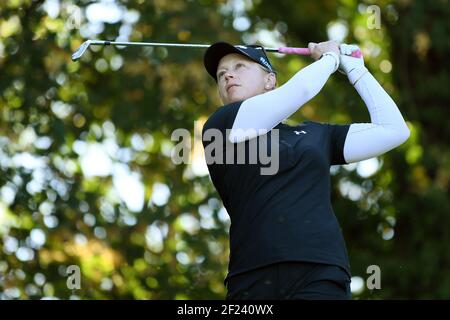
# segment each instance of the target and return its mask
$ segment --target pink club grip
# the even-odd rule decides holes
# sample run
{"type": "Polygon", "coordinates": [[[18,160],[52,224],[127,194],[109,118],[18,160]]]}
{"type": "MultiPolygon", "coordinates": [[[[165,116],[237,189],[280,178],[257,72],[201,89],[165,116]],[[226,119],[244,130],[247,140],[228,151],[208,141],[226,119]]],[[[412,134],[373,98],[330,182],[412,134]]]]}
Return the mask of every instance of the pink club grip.
{"type": "Polygon", "coordinates": [[[279,53],[292,54],[306,55],[310,55],[310,50],[307,48],[303,48],[285,47],[280,47],[278,50],[279,53]]]}
{"type": "Polygon", "coordinates": [[[359,58],[363,55],[362,54],[360,50],[355,50],[357,51],[353,51],[350,56],[357,58],[359,58]]]}
{"type": "MultiPolygon", "coordinates": [[[[309,49],[307,48],[303,48],[285,47],[280,47],[278,50],[279,53],[290,54],[306,55],[310,55],[311,54],[309,49]]],[[[362,55],[360,50],[355,50],[357,51],[352,52],[351,56],[356,58],[360,58],[361,56],[362,55]]]]}

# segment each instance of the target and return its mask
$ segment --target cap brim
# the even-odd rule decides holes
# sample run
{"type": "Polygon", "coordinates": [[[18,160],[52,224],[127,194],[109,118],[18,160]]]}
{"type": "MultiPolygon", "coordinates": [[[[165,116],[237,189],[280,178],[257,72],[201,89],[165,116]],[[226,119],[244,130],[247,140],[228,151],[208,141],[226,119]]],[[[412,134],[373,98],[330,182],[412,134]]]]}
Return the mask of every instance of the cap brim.
{"type": "Polygon", "coordinates": [[[224,56],[228,54],[235,53],[241,54],[253,60],[249,55],[232,45],[228,43],[224,42],[217,42],[210,46],[206,51],[204,55],[204,65],[207,71],[215,80],[217,83],[217,76],[216,74],[219,62],[224,56]]]}

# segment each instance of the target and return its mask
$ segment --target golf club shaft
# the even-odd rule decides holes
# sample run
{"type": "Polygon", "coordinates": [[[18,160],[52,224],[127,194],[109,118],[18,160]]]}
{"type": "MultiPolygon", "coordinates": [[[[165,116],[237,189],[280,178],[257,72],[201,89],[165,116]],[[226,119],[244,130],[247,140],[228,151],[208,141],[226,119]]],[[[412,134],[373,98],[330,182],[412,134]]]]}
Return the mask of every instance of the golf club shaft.
{"type": "Polygon", "coordinates": [[[172,47],[179,47],[200,48],[207,48],[211,45],[195,44],[187,44],[165,43],[161,43],[139,42],[119,42],[113,41],[95,40],[91,40],[90,45],[105,45],[126,46],[151,46],[172,47]]]}
{"type": "MultiPolygon", "coordinates": [[[[207,48],[211,45],[203,44],[188,44],[166,43],[137,42],[119,42],[115,41],[95,40],[86,40],[80,47],[72,56],[72,60],[76,60],[79,59],[90,45],[103,45],[126,46],[141,46],[164,47],[173,47],[196,48],[207,48]]],[[[265,51],[269,52],[273,52],[287,54],[310,55],[311,53],[308,48],[284,47],[276,48],[269,48],[263,47],[265,51]]],[[[361,53],[359,50],[354,52],[350,55],[357,58],[361,57],[361,53]]]]}
{"type": "MultiPolygon", "coordinates": [[[[172,47],[203,48],[207,48],[211,45],[203,44],[187,44],[165,43],[161,43],[139,42],[119,42],[113,41],[95,40],[91,40],[89,45],[104,45],[127,46],[147,46],[172,47]]],[[[265,51],[270,52],[276,52],[289,54],[293,54],[310,55],[310,49],[306,48],[279,47],[281,48],[264,48],[265,51]]]]}

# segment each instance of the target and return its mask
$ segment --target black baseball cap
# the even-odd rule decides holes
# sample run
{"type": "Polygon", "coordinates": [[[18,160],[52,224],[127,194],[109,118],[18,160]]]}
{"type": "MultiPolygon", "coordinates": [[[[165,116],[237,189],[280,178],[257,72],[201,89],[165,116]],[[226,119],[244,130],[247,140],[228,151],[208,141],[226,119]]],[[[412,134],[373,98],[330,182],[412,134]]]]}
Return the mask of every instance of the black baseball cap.
{"type": "Polygon", "coordinates": [[[263,47],[258,45],[238,45],[234,46],[228,43],[224,42],[218,42],[211,45],[207,50],[204,55],[204,65],[207,71],[214,79],[217,83],[217,78],[216,74],[219,62],[225,55],[233,53],[241,54],[249,58],[253,61],[261,65],[270,72],[276,73],[269,60],[266,55],[265,51],[263,47]]]}

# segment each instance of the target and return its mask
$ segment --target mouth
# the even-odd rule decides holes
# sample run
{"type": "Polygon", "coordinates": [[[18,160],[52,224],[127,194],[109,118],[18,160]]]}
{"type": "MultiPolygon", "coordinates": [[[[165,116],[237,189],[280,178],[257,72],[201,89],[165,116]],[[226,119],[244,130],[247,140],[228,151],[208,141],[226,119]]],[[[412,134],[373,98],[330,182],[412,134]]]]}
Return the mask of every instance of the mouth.
{"type": "Polygon", "coordinates": [[[240,86],[236,84],[230,84],[226,86],[226,91],[228,92],[231,88],[240,86]]]}

